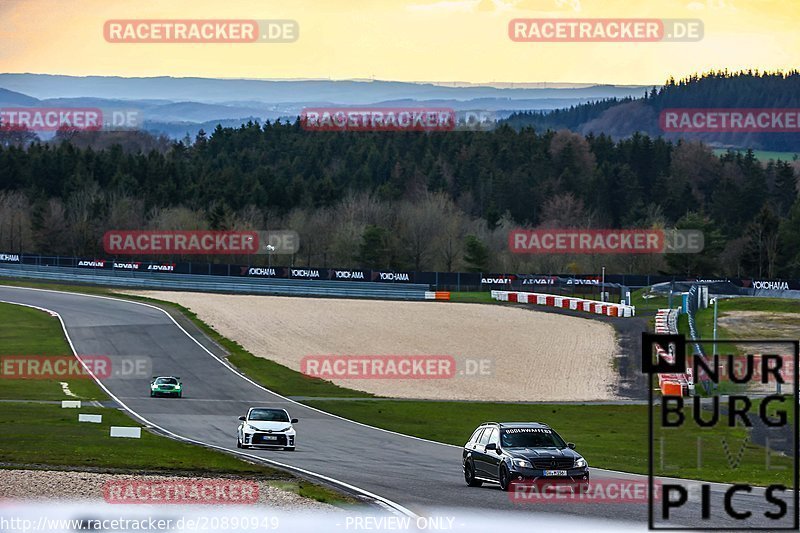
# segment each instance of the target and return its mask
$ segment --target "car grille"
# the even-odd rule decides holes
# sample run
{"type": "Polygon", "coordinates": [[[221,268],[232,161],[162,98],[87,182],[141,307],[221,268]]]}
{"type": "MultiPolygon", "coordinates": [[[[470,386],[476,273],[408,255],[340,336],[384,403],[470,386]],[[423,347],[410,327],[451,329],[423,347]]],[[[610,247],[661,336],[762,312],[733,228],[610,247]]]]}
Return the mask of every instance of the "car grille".
{"type": "Polygon", "coordinates": [[[555,458],[551,459],[540,459],[532,461],[533,467],[539,469],[567,469],[572,468],[574,464],[574,460],[570,458],[555,458]]]}
{"type": "Polygon", "coordinates": [[[262,444],[269,445],[286,446],[287,442],[286,435],[282,434],[257,433],[252,436],[252,444],[262,444]],[[266,437],[277,437],[274,439],[269,439],[266,437]]]}

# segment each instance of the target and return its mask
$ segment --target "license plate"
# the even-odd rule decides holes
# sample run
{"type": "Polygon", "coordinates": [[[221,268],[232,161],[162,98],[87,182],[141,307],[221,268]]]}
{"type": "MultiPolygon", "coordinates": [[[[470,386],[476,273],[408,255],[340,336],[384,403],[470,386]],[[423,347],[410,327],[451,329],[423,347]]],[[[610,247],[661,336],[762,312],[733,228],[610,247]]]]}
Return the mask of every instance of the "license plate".
{"type": "Polygon", "coordinates": [[[545,470],[544,473],[545,476],[563,476],[563,477],[567,476],[567,471],[565,470],[545,470]]]}
{"type": "Polygon", "coordinates": [[[277,436],[264,436],[263,435],[262,440],[277,440],[277,436]]]}

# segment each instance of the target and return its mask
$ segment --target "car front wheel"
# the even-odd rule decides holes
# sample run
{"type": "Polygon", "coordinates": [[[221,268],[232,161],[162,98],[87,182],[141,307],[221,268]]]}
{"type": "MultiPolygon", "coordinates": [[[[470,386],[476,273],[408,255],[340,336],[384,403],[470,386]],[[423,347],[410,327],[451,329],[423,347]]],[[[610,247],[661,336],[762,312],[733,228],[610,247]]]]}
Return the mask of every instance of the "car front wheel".
{"type": "Polygon", "coordinates": [[[504,464],[500,469],[499,476],[499,482],[501,490],[508,491],[510,486],[510,476],[507,469],[504,464]]]}
{"type": "Polygon", "coordinates": [[[468,486],[473,487],[479,487],[483,485],[482,481],[476,479],[474,473],[474,468],[471,462],[467,461],[464,466],[464,474],[465,480],[468,486]]]}

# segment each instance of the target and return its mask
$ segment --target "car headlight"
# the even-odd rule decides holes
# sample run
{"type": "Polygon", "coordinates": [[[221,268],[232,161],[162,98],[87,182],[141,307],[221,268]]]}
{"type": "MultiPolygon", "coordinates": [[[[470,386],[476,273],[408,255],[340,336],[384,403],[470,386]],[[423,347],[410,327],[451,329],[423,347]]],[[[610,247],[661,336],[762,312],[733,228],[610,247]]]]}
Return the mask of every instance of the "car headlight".
{"type": "Polygon", "coordinates": [[[175,389],[181,389],[182,385],[180,384],[179,384],[175,386],[175,389]]]}
{"type": "Polygon", "coordinates": [[[582,468],[587,466],[587,463],[585,459],[584,458],[580,458],[575,461],[575,468],[582,468]]]}
{"type": "Polygon", "coordinates": [[[159,387],[158,386],[154,384],[151,384],[151,389],[155,389],[159,387]]]}
{"type": "Polygon", "coordinates": [[[528,461],[523,459],[513,459],[512,462],[515,466],[523,468],[532,468],[532,464],[528,461]]]}

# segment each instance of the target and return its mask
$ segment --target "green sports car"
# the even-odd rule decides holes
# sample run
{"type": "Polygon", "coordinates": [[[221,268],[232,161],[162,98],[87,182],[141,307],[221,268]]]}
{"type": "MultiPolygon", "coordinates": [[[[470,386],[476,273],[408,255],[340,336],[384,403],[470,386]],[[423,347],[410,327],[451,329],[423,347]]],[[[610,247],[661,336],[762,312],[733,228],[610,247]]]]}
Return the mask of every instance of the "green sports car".
{"type": "Polygon", "coordinates": [[[173,376],[154,376],[151,381],[150,386],[150,397],[163,396],[174,396],[179,398],[182,397],[182,384],[179,377],[173,376]]]}

